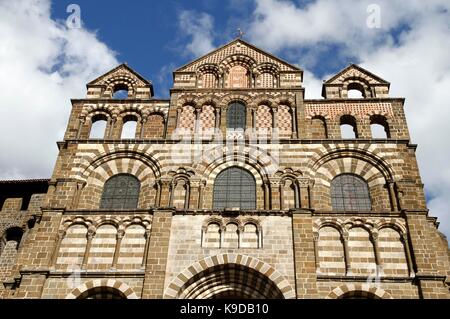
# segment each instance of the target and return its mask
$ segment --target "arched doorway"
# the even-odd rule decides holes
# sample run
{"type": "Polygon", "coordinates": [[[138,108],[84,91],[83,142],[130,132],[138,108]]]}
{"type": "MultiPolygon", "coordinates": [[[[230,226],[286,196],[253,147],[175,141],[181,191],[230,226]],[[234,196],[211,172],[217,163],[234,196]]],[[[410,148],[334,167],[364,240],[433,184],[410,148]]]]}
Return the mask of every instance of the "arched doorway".
{"type": "Polygon", "coordinates": [[[77,297],[77,299],[103,299],[110,300],[127,299],[127,298],[124,293],[117,289],[112,287],[107,287],[101,286],[103,287],[96,287],[88,290],[84,292],[77,297]]]}
{"type": "Polygon", "coordinates": [[[284,299],[283,294],[274,282],[261,273],[251,268],[242,265],[234,264],[225,264],[211,267],[197,274],[187,281],[183,287],[181,287],[181,292],[178,298],[185,299],[284,299]]]}

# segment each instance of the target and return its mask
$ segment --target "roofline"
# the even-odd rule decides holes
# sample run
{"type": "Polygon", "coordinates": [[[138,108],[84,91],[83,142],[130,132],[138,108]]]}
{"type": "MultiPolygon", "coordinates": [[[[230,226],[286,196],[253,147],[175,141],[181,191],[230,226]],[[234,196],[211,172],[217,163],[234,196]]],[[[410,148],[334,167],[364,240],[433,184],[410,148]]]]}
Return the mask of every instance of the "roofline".
{"type": "Polygon", "coordinates": [[[152,93],[153,96],[153,85],[152,81],[149,80],[144,77],[126,63],[122,63],[105,73],[99,76],[93,80],[89,82],[86,86],[96,85],[93,83],[102,78],[115,71],[121,67],[123,66],[125,67],[134,74],[140,79],[148,85],[150,86],[152,93]]]}
{"type": "Polygon", "coordinates": [[[170,103],[171,99],[117,99],[95,98],[72,98],[71,100],[72,104],[78,102],[93,103],[106,102],[114,104],[115,103],[119,104],[122,103],[155,103],[166,102],[170,103]]]}
{"type": "Polygon", "coordinates": [[[381,82],[385,82],[380,84],[390,85],[390,82],[387,81],[379,76],[364,68],[356,64],[353,63],[351,64],[340,71],[329,79],[325,81],[324,80],[324,84],[331,84],[328,82],[331,82],[340,76],[344,72],[352,67],[354,67],[361,71],[361,72],[368,73],[368,74],[381,82]]]}
{"type": "Polygon", "coordinates": [[[291,67],[297,71],[303,72],[303,71],[300,67],[295,66],[288,62],[279,58],[268,52],[263,50],[244,40],[240,38],[235,38],[235,39],[202,56],[188,63],[183,65],[175,70],[174,73],[178,72],[182,72],[181,69],[188,67],[188,66],[197,62],[202,59],[207,57],[232,44],[239,41],[247,45],[253,49],[271,57],[276,60],[291,67]]]}

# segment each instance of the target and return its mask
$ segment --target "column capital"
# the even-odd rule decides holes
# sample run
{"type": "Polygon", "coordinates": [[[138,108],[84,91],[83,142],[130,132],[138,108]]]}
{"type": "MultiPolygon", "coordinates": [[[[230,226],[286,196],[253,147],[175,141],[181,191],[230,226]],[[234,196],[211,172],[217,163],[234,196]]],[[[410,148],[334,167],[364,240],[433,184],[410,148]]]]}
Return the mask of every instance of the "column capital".
{"type": "Polygon", "coordinates": [[[313,186],[314,184],[314,180],[309,178],[302,177],[298,177],[297,179],[298,183],[301,188],[305,188],[309,186],[313,186]]]}

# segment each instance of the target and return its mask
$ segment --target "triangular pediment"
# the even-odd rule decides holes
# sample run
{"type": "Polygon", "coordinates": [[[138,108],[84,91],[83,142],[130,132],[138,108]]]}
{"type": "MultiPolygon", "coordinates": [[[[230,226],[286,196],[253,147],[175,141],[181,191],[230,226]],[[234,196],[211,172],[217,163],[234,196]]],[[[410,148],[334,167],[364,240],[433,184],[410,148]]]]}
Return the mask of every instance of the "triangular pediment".
{"type": "Polygon", "coordinates": [[[221,47],[177,69],[175,72],[196,72],[200,66],[209,64],[220,66],[223,61],[228,58],[234,56],[245,56],[251,59],[258,65],[266,63],[269,63],[277,66],[280,71],[297,72],[301,71],[301,69],[278,58],[273,55],[262,50],[241,39],[236,39],[221,47]]]}
{"type": "Polygon", "coordinates": [[[355,64],[351,64],[351,65],[347,67],[334,76],[330,79],[325,82],[325,84],[332,84],[330,85],[338,84],[342,84],[346,79],[353,78],[360,78],[365,80],[369,84],[378,84],[389,85],[389,82],[386,81],[378,76],[363,68],[355,64]]]}
{"type": "Polygon", "coordinates": [[[118,66],[110,71],[90,82],[87,86],[100,85],[105,85],[113,79],[119,78],[121,77],[125,77],[131,80],[135,85],[144,87],[145,86],[152,85],[152,83],[146,79],[126,64],[124,63],[118,66]]]}

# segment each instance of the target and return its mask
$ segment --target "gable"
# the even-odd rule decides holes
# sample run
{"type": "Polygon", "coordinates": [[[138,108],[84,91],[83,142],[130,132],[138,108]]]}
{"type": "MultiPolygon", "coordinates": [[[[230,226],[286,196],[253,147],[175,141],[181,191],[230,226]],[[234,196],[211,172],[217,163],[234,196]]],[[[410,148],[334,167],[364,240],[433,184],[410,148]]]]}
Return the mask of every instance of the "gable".
{"type": "Polygon", "coordinates": [[[330,85],[338,84],[342,84],[346,79],[353,78],[358,78],[363,79],[369,84],[390,84],[388,82],[365,69],[355,64],[352,64],[325,82],[325,84],[332,84],[330,85]]]}
{"type": "Polygon", "coordinates": [[[147,80],[131,68],[126,64],[122,64],[87,84],[89,86],[100,85],[107,85],[112,79],[125,78],[129,79],[133,83],[137,86],[147,86],[153,84],[147,80]]]}
{"type": "Polygon", "coordinates": [[[297,72],[302,71],[297,67],[292,65],[248,43],[241,39],[237,39],[233,41],[185,65],[176,70],[175,72],[196,72],[198,68],[204,65],[220,65],[226,58],[234,56],[244,56],[250,59],[254,64],[258,65],[267,63],[275,65],[281,72],[292,71],[297,72]]]}

